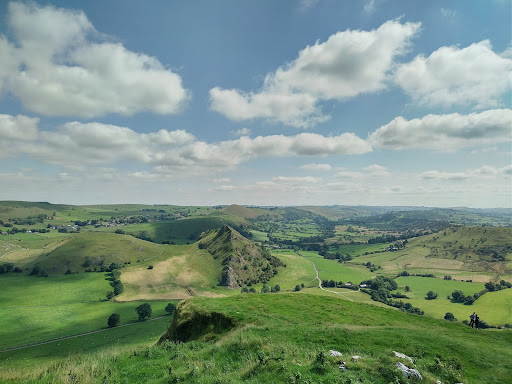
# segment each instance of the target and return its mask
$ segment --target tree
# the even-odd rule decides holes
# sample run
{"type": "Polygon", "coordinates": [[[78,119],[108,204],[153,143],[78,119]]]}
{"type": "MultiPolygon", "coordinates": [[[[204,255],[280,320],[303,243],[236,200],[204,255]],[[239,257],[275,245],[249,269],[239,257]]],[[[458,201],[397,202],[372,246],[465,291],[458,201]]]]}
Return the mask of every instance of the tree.
{"type": "Polygon", "coordinates": [[[274,288],[274,292],[279,292],[280,290],[280,286],[278,285],[277,284],[274,288]]]}
{"type": "Polygon", "coordinates": [[[451,296],[452,296],[453,300],[457,302],[463,302],[465,298],[465,296],[463,292],[459,290],[457,290],[453,292],[451,296]]]}
{"type": "Polygon", "coordinates": [[[120,315],[116,313],[112,313],[108,319],[108,325],[110,328],[119,326],[120,322],[120,315]]]}
{"type": "Polygon", "coordinates": [[[427,300],[432,300],[437,298],[438,297],[437,293],[436,293],[433,291],[428,291],[426,297],[427,300]]]}
{"type": "Polygon", "coordinates": [[[106,294],[107,301],[108,300],[110,300],[115,296],[113,291],[108,291],[106,294]]]}
{"type": "Polygon", "coordinates": [[[270,291],[270,289],[268,285],[267,284],[263,284],[261,291],[261,293],[269,293],[270,291]]]}
{"type": "Polygon", "coordinates": [[[151,318],[152,312],[152,311],[151,307],[149,303],[144,303],[135,308],[136,311],[139,317],[139,320],[144,320],[147,318],[151,318]]]}
{"type": "Polygon", "coordinates": [[[452,313],[448,312],[447,312],[444,317],[445,320],[452,321],[456,321],[456,319],[452,313]]]}
{"type": "Polygon", "coordinates": [[[405,286],[405,292],[409,292],[410,291],[410,287],[408,286],[409,285],[405,286]]]}
{"type": "Polygon", "coordinates": [[[172,303],[168,303],[166,307],[165,306],[165,311],[170,315],[174,313],[176,307],[175,304],[172,303]]]}
{"type": "Polygon", "coordinates": [[[300,291],[301,290],[301,286],[300,285],[296,285],[294,289],[294,291],[300,291]]]}
{"type": "Polygon", "coordinates": [[[494,283],[490,282],[486,283],[485,282],[485,287],[488,291],[492,292],[496,290],[496,285],[494,283]]]}

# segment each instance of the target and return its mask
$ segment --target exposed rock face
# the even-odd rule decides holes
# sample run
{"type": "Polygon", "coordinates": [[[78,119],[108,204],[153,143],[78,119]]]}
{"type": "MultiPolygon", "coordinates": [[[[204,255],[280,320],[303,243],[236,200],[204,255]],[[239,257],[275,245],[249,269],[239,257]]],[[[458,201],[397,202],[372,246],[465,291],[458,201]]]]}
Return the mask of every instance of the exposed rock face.
{"type": "Polygon", "coordinates": [[[199,248],[207,250],[214,258],[220,260],[223,267],[220,284],[233,289],[237,289],[244,285],[255,284],[261,282],[265,283],[277,273],[277,267],[282,266],[282,262],[277,258],[271,255],[265,250],[244,237],[231,227],[225,226],[217,231],[210,231],[203,234],[199,244],[199,248]]]}
{"type": "Polygon", "coordinates": [[[402,371],[405,377],[406,376],[408,378],[413,377],[417,378],[422,381],[422,377],[418,370],[405,366],[403,363],[399,362],[396,365],[398,369],[402,371]]]}
{"type": "Polygon", "coordinates": [[[412,364],[413,362],[412,358],[404,354],[399,352],[393,351],[393,353],[394,353],[396,357],[403,358],[409,360],[412,364]]]}
{"type": "Polygon", "coordinates": [[[199,311],[195,309],[189,310],[187,301],[182,301],[176,308],[173,320],[167,331],[159,340],[159,344],[167,340],[174,342],[179,341],[184,342],[194,340],[201,337],[213,337],[229,330],[235,326],[235,320],[222,313],[216,312],[209,312],[199,311]]]}

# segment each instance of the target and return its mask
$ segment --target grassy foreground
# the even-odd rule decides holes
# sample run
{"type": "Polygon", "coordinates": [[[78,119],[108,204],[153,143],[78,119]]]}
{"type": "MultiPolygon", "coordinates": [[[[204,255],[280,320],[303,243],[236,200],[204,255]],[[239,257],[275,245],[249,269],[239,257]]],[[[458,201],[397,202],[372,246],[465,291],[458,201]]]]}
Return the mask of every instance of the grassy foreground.
{"type": "Polygon", "coordinates": [[[215,299],[197,297],[179,304],[170,336],[187,339],[187,343],[164,342],[158,346],[133,348],[128,351],[113,351],[78,357],[48,367],[16,372],[0,373],[0,377],[18,382],[38,383],[59,382],[121,383],[126,382],[167,383],[409,383],[396,368],[397,361],[416,368],[423,374],[423,383],[434,383],[439,380],[444,383],[506,383],[512,372],[512,331],[475,330],[463,325],[347,301],[332,297],[300,294],[272,294],[244,295],[215,299]],[[413,358],[414,364],[394,356],[393,351],[401,352],[413,358]],[[330,357],[327,352],[332,349],[344,353],[342,358],[330,357]],[[339,369],[340,360],[346,361],[347,372],[339,369]],[[354,354],[362,357],[358,363],[350,361],[354,354]]]}

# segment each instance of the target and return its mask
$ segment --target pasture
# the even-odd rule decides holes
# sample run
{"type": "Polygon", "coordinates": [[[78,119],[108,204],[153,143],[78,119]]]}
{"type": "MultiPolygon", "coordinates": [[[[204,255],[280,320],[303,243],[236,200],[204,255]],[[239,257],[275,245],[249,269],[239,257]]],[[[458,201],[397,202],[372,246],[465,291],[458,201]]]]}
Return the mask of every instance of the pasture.
{"type": "MultiPolygon", "coordinates": [[[[43,278],[18,274],[1,275],[0,283],[0,349],[86,332],[107,327],[107,318],[113,313],[120,313],[122,325],[137,320],[135,309],[142,302],[117,303],[104,300],[106,292],[111,289],[104,273],[86,273],[43,278]]],[[[165,314],[164,308],[167,302],[152,302],[154,317],[165,314]]]]}

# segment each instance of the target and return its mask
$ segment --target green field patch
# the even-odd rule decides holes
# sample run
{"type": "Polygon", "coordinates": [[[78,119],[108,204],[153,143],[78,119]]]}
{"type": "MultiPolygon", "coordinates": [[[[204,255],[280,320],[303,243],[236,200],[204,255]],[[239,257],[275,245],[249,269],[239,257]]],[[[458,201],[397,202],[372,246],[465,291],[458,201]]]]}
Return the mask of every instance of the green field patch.
{"type": "Polygon", "coordinates": [[[316,276],[313,266],[309,260],[296,254],[291,252],[288,254],[271,252],[272,254],[280,258],[282,262],[286,265],[286,268],[282,267],[278,267],[278,274],[269,281],[268,285],[272,286],[279,285],[282,290],[289,289],[293,289],[298,284],[311,282],[316,276]]]}
{"type": "Polygon", "coordinates": [[[361,281],[369,279],[375,276],[374,274],[369,271],[366,267],[357,265],[340,263],[336,260],[331,260],[325,259],[317,254],[316,252],[306,251],[301,251],[299,253],[314,263],[319,272],[319,278],[322,280],[328,280],[343,281],[344,283],[351,282],[358,285],[361,281]]]}

